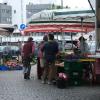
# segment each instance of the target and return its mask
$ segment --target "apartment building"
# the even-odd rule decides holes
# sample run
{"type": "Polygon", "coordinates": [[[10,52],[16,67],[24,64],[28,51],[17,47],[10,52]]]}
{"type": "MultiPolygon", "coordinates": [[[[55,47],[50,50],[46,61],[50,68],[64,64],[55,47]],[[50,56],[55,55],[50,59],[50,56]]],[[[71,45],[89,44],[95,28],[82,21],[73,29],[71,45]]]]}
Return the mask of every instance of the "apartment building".
{"type": "Polygon", "coordinates": [[[30,3],[26,5],[26,18],[28,19],[29,18],[34,14],[39,12],[43,10],[50,10],[52,8],[52,4],[36,4],[30,3]]]}
{"type": "Polygon", "coordinates": [[[0,24],[12,24],[12,7],[9,5],[6,4],[8,3],[0,3],[0,24]]]}

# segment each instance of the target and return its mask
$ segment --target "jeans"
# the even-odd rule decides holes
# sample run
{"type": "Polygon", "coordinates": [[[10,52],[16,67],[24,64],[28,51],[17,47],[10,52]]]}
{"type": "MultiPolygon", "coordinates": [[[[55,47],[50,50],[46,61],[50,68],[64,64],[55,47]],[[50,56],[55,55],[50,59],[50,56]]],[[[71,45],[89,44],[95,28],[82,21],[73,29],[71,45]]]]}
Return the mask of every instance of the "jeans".
{"type": "Polygon", "coordinates": [[[29,78],[30,77],[31,67],[30,62],[30,58],[26,58],[24,59],[23,60],[23,68],[24,78],[29,78]]]}

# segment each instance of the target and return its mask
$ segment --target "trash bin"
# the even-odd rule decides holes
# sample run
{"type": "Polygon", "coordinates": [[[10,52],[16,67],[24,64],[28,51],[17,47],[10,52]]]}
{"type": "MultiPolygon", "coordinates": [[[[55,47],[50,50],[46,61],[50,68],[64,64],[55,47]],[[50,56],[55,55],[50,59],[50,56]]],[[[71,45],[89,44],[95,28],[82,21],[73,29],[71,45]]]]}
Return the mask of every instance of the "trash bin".
{"type": "Polygon", "coordinates": [[[67,87],[68,83],[68,75],[64,73],[58,73],[58,78],[56,84],[58,88],[63,89],[67,87]]]}
{"type": "Polygon", "coordinates": [[[67,87],[67,80],[61,79],[63,78],[58,78],[57,80],[57,84],[56,82],[58,88],[63,89],[67,87]]]}

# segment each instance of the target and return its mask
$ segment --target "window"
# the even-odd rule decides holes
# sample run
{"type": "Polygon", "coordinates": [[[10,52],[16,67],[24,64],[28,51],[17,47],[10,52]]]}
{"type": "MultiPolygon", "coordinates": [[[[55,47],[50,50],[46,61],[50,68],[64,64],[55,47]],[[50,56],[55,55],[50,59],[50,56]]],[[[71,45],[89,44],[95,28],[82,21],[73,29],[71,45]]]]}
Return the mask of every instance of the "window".
{"type": "Polygon", "coordinates": [[[16,10],[14,10],[14,14],[16,14],[16,10]]]}

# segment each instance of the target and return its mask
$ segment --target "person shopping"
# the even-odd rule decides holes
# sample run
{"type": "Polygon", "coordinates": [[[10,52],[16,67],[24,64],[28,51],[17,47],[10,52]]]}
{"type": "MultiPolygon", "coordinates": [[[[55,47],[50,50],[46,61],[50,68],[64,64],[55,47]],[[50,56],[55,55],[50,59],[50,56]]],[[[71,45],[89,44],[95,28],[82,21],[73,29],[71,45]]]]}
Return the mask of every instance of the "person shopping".
{"type": "Polygon", "coordinates": [[[28,40],[24,45],[22,49],[22,59],[24,70],[24,79],[30,79],[31,66],[30,63],[32,60],[32,58],[34,54],[35,47],[33,42],[33,38],[31,37],[29,37],[28,40]]]}
{"type": "Polygon", "coordinates": [[[46,79],[48,79],[48,84],[51,84],[53,79],[57,78],[56,77],[57,72],[56,74],[57,69],[55,65],[56,56],[59,50],[58,45],[58,44],[54,39],[54,35],[52,34],[48,34],[48,40],[49,38],[48,42],[46,42],[41,50],[42,50],[43,53],[44,51],[44,57],[45,61],[44,70],[43,74],[42,83],[46,83],[46,79]]]}
{"type": "Polygon", "coordinates": [[[38,47],[38,52],[37,65],[37,75],[38,79],[42,79],[41,78],[43,74],[44,66],[45,61],[43,52],[41,50],[44,45],[48,40],[48,38],[46,34],[43,38],[43,42],[42,40],[38,47]]]}

